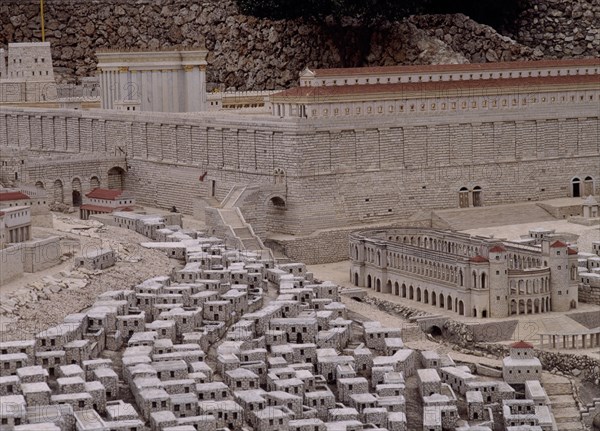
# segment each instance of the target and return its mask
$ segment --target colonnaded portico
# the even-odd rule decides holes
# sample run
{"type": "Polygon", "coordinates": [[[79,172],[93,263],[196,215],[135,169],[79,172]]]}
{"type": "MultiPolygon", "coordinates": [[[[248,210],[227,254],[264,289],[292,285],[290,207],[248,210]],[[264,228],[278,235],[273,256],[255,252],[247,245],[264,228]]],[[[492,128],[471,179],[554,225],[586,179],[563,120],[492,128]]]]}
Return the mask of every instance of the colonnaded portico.
{"type": "Polygon", "coordinates": [[[577,252],[560,241],[544,241],[541,248],[460,233],[422,228],[403,228],[384,230],[369,230],[352,234],[350,238],[351,280],[354,285],[368,288],[451,311],[463,316],[483,318],[544,313],[552,311],[567,311],[578,306],[577,252]]]}

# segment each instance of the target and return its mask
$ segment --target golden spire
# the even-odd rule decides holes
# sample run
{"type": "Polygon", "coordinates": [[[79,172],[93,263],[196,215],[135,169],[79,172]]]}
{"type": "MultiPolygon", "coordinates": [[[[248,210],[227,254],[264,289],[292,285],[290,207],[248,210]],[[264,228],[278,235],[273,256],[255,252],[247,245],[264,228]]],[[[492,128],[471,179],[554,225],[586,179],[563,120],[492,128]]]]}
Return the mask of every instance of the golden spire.
{"type": "Polygon", "coordinates": [[[40,12],[41,26],[42,42],[45,42],[45,28],[44,9],[44,0],[40,0],[40,12]]]}

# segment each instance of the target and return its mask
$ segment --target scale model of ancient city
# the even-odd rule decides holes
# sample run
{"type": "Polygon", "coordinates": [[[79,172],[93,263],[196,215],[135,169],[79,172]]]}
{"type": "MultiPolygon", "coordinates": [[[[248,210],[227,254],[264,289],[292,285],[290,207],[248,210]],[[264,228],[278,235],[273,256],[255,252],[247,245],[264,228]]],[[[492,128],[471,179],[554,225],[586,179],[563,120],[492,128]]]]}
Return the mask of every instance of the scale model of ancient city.
{"type": "MultiPolygon", "coordinates": [[[[70,28],[69,16],[47,17],[40,34],[37,0],[6,0],[1,8],[0,77],[0,431],[600,431],[600,6],[594,1],[567,1],[571,22],[548,0],[537,0],[536,13],[552,25],[581,25],[574,38],[564,33],[556,46],[529,40],[529,47],[463,16],[411,18],[394,25],[423,39],[413,43],[414,57],[355,67],[321,67],[320,60],[293,55],[303,68],[281,70],[256,61],[272,79],[268,89],[248,77],[248,87],[231,88],[221,57],[242,45],[233,39],[221,44],[167,43],[124,26],[107,30],[111,16],[128,18],[127,2],[172,22],[164,41],[191,30],[189,23],[210,26],[218,10],[229,29],[240,27],[240,39],[281,47],[283,61],[295,45],[282,36],[292,30],[308,41],[317,30],[302,20],[281,31],[280,22],[242,16],[231,1],[202,3],[177,0],[73,2],[46,1],[47,15],[63,7],[83,22],[89,12],[92,26],[70,28]],[[118,29],[122,44],[95,49],[85,40],[118,29]],[[480,51],[461,54],[467,32],[480,51]],[[64,44],[69,37],[82,43],[79,54],[64,44]]],[[[248,54],[236,53],[226,71],[236,71],[248,54]]]]}

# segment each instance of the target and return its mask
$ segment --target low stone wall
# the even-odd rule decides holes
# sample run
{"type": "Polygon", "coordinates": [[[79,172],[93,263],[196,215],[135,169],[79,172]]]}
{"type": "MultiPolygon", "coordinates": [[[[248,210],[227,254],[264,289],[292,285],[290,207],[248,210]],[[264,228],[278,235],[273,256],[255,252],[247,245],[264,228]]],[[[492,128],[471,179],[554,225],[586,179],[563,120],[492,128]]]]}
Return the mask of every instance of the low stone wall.
{"type": "Polygon", "coordinates": [[[600,288],[588,285],[580,284],[578,292],[579,296],[579,301],[587,303],[592,304],[600,305],[600,288]]]}
{"type": "Polygon", "coordinates": [[[16,244],[0,250],[0,286],[16,278],[21,277],[24,271],[23,246],[22,244],[16,244]]]}
{"type": "Polygon", "coordinates": [[[61,262],[61,258],[62,254],[60,240],[59,236],[52,236],[52,237],[41,239],[35,239],[24,244],[23,257],[23,268],[25,272],[31,273],[41,271],[57,265],[61,262]]]}
{"type": "Polygon", "coordinates": [[[385,225],[375,224],[362,227],[356,226],[345,228],[317,231],[310,235],[298,237],[292,237],[268,238],[263,240],[265,245],[275,251],[283,254],[293,260],[300,261],[308,265],[331,263],[343,261],[349,259],[349,238],[350,234],[357,231],[375,228],[392,228],[396,226],[427,227],[431,227],[431,219],[424,219],[422,220],[414,220],[385,225]]]}

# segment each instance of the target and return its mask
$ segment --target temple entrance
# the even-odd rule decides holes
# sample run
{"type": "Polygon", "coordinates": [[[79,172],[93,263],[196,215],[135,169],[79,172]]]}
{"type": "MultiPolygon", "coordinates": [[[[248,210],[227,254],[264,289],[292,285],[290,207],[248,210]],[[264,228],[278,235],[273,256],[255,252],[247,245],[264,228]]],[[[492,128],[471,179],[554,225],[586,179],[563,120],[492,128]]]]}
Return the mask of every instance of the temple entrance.
{"type": "Polygon", "coordinates": [[[480,207],[483,205],[482,198],[482,191],[481,187],[477,186],[473,188],[473,206],[476,207],[480,207]]]}
{"type": "Polygon", "coordinates": [[[468,208],[469,206],[469,193],[467,188],[465,187],[464,187],[459,190],[459,208],[468,208]]]}
{"type": "Polygon", "coordinates": [[[579,178],[576,177],[572,179],[571,184],[572,193],[572,197],[581,197],[581,182],[579,178]]]}

